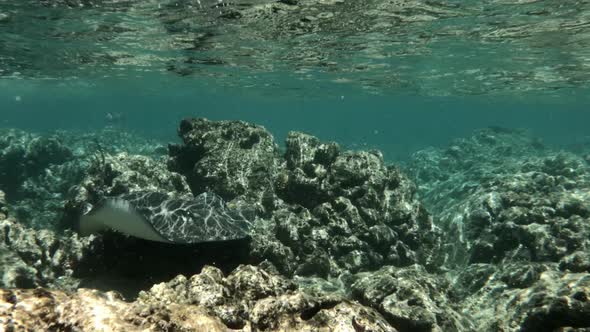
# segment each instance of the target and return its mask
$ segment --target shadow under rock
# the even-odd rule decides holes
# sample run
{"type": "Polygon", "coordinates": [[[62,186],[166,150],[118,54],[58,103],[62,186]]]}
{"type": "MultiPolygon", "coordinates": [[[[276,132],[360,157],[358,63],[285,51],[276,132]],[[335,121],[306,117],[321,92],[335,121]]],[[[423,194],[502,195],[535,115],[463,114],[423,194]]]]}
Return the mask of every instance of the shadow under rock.
{"type": "Polygon", "coordinates": [[[147,290],[155,284],[169,281],[177,275],[182,274],[189,277],[200,272],[203,266],[208,265],[215,266],[227,274],[241,264],[252,263],[249,254],[250,239],[219,242],[213,242],[194,244],[169,244],[127,237],[113,232],[104,234],[103,239],[104,247],[99,257],[93,257],[92,262],[88,261],[77,268],[74,276],[81,279],[80,288],[89,288],[104,291],[116,291],[122,294],[126,299],[131,301],[135,299],[141,290],[147,290]]]}

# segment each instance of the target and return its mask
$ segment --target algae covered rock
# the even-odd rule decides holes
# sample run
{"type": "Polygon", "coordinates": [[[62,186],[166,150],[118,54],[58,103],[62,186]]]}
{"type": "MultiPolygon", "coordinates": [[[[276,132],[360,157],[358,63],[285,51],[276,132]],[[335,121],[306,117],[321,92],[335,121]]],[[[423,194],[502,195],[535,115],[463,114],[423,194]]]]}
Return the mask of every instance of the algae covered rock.
{"type": "Polygon", "coordinates": [[[178,130],[184,144],[170,146],[169,168],[186,176],[193,193],[211,190],[236,204],[251,205],[261,218],[252,232],[251,256],[256,261],[269,260],[284,274],[335,276],[345,272],[373,270],[384,264],[403,266],[420,262],[435,270],[441,260],[437,249],[440,244],[439,233],[432,225],[431,218],[414,196],[415,186],[398,168],[386,166],[380,152],[342,151],[336,143],[323,143],[313,136],[295,132],[288,134],[284,156],[280,156],[271,134],[262,127],[239,121],[211,121],[204,119],[184,119],[178,130]]]}
{"type": "Polygon", "coordinates": [[[50,165],[44,169],[44,171],[35,176],[29,177],[22,182],[18,191],[19,199],[12,204],[12,208],[14,215],[20,222],[29,227],[37,229],[44,229],[59,230],[60,223],[59,222],[63,216],[68,193],[72,186],[78,184],[84,176],[87,164],[84,160],[75,159],[60,164],[50,165]]]}
{"type": "Polygon", "coordinates": [[[525,288],[515,287],[508,287],[504,281],[492,275],[480,290],[467,298],[463,302],[464,313],[477,322],[478,330],[485,331],[554,331],[580,328],[582,330],[590,326],[590,304],[588,300],[590,289],[590,273],[566,273],[550,268],[545,271],[540,272],[533,282],[525,288]]]}
{"type": "Polygon", "coordinates": [[[83,289],[70,293],[43,289],[25,290],[20,289],[0,290],[0,325],[21,330],[49,330],[57,326],[64,329],[91,331],[221,331],[361,331],[396,332],[378,312],[359,304],[341,299],[315,298],[292,289],[284,289],[281,285],[288,282],[253,267],[240,268],[225,279],[219,270],[208,268],[200,275],[194,276],[189,280],[180,276],[168,283],[156,285],[134,302],[124,302],[117,293],[83,289]],[[270,279],[261,284],[244,281],[250,277],[262,276],[270,279]],[[257,294],[246,299],[239,298],[245,294],[257,294]],[[227,288],[228,292],[220,293],[221,288],[227,288]],[[212,294],[217,300],[208,300],[212,294]]]}
{"type": "Polygon", "coordinates": [[[431,149],[416,153],[409,169],[419,184],[419,192],[426,205],[437,217],[435,221],[444,232],[447,274],[452,285],[452,294],[464,317],[468,317],[478,331],[547,331],[584,329],[590,326],[587,319],[587,281],[590,275],[588,255],[590,248],[590,194],[590,169],[581,156],[548,148],[525,131],[490,128],[476,132],[471,138],[457,140],[447,149],[431,149]]]}
{"type": "Polygon", "coordinates": [[[45,170],[48,166],[64,163],[73,157],[72,151],[67,147],[59,135],[42,136],[14,129],[5,129],[0,131],[0,187],[4,190],[7,195],[9,200],[15,200],[21,196],[19,192],[20,185],[29,177],[36,176],[45,170]]]}
{"type": "Polygon", "coordinates": [[[153,158],[158,145],[149,140],[142,141],[137,136],[116,131],[103,130],[95,132],[72,132],[58,131],[51,133],[38,134],[15,130],[3,130],[0,134],[0,184],[11,204],[12,214],[24,225],[38,229],[46,229],[59,230],[60,226],[59,220],[63,219],[64,209],[71,187],[80,184],[90,168],[95,168],[105,154],[115,154],[124,151],[139,151],[153,158]]]}
{"type": "Polygon", "coordinates": [[[25,156],[28,145],[33,138],[32,135],[22,131],[10,129],[11,130],[3,130],[0,133],[0,186],[7,194],[11,194],[15,193],[19,185],[26,178],[25,167],[25,156]]]}

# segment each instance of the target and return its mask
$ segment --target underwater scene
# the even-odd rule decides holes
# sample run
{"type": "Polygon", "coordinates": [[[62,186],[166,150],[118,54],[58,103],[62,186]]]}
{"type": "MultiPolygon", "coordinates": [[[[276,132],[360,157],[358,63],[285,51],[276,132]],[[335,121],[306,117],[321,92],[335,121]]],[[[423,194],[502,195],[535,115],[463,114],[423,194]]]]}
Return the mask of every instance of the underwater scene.
{"type": "Polygon", "coordinates": [[[462,332],[590,332],[590,1],[527,0],[0,0],[0,331],[155,331],[462,332]]]}

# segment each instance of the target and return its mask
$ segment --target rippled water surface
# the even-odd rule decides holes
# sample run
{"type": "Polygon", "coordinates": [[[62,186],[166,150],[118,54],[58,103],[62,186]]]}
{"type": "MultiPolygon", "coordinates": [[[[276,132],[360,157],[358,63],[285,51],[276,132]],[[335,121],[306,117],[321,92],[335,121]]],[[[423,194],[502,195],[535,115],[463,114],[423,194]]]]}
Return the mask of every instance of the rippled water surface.
{"type": "Polygon", "coordinates": [[[203,116],[215,119],[239,119],[264,124],[281,140],[289,130],[301,130],[357,148],[380,148],[387,157],[400,158],[428,145],[442,144],[485,126],[525,127],[551,142],[575,144],[589,140],[586,128],[590,61],[590,1],[552,1],[498,0],[494,1],[280,0],[222,1],[216,0],[146,1],[126,0],[0,0],[0,106],[3,110],[3,126],[37,129],[92,128],[114,125],[173,140],[180,117],[203,116]],[[109,121],[113,112],[117,121],[109,121]]]}
{"type": "Polygon", "coordinates": [[[518,0],[456,1],[335,0],[231,1],[201,0],[194,1],[42,0],[4,1],[0,2],[0,76],[14,78],[60,78],[141,77],[149,71],[199,79],[220,86],[235,86],[260,90],[279,87],[283,90],[306,90],[310,93],[353,87],[375,94],[406,93],[436,96],[446,95],[519,94],[532,91],[544,94],[580,94],[575,88],[586,88],[589,80],[590,3],[586,1],[535,1],[518,0]]]}

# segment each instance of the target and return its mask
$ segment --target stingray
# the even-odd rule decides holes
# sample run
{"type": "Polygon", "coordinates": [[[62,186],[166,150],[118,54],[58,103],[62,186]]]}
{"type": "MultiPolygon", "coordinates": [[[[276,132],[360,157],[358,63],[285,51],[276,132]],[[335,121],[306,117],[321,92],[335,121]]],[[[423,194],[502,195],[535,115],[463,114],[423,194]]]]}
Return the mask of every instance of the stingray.
{"type": "Polygon", "coordinates": [[[87,213],[80,217],[78,228],[80,235],[85,236],[110,229],[135,237],[158,242],[189,244],[207,242],[236,240],[248,238],[251,222],[242,210],[229,208],[222,198],[213,193],[207,192],[191,198],[181,197],[171,197],[165,193],[154,191],[140,191],[103,199],[87,213]]]}

